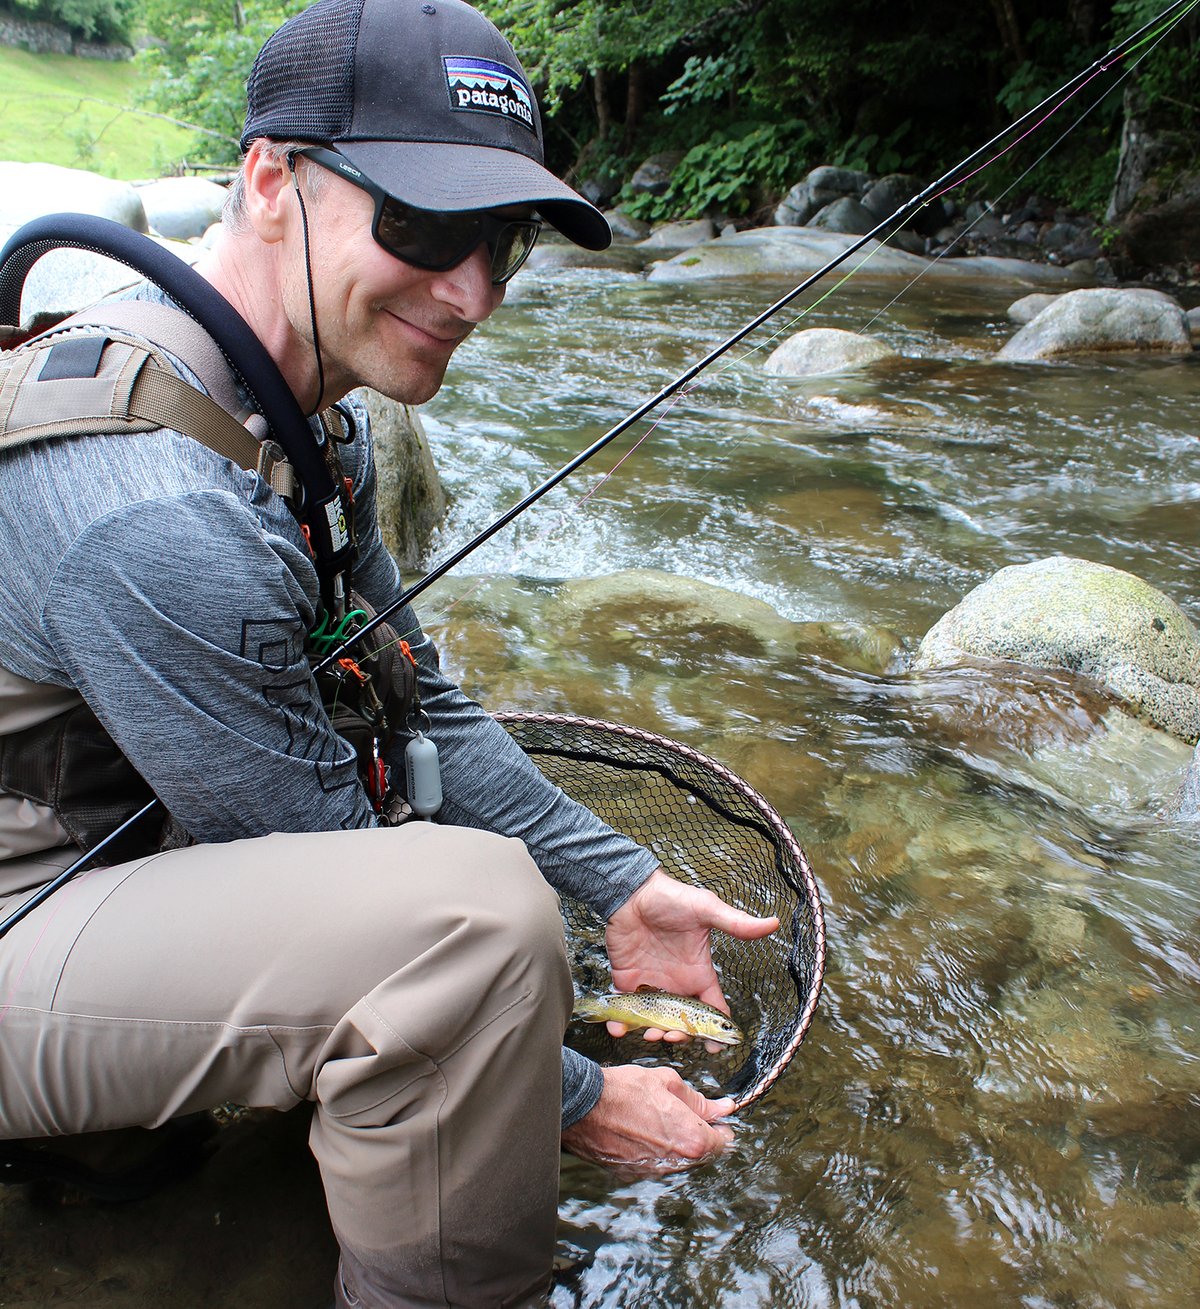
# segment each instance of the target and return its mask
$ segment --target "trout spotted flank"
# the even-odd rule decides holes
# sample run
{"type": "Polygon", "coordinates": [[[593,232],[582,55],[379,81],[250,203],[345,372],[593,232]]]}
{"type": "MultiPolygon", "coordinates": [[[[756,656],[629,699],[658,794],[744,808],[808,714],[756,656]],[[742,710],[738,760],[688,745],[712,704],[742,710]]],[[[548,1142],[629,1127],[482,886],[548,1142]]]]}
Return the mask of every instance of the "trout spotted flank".
{"type": "Polygon", "coordinates": [[[698,1000],[646,987],[631,993],[611,992],[596,996],[585,996],[576,1001],[574,1016],[586,1023],[618,1022],[632,1029],[658,1028],[666,1031],[681,1031],[719,1044],[731,1046],[740,1044],[744,1038],[738,1026],[724,1013],[698,1000]]]}

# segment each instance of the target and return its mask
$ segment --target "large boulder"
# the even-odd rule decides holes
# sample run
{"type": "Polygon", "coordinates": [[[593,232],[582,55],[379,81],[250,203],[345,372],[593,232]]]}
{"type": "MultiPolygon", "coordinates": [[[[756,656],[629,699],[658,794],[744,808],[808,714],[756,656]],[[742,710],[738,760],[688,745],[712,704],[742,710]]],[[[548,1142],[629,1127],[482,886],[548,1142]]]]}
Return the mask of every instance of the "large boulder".
{"type": "Polygon", "coordinates": [[[771,374],[796,377],[824,375],[861,367],[882,359],[897,357],[897,352],[874,338],[839,329],[815,328],[797,332],[778,346],[765,361],[764,370],[771,374]]]}
{"type": "Polygon", "coordinates": [[[791,188],[774,211],[772,221],[776,226],[803,226],[822,207],[813,197],[811,188],[807,181],[802,181],[791,188]]]}
{"type": "Polygon", "coordinates": [[[683,152],[673,151],[666,151],[650,156],[636,169],[629,183],[629,190],[636,194],[662,195],[668,190],[675,170],[684,157],[683,152]]]}
{"type": "MultiPolygon", "coordinates": [[[[861,239],[809,227],[773,226],[742,231],[695,247],[655,266],[648,275],[650,281],[698,281],[712,278],[769,275],[802,277],[819,269],[861,239]]],[[[1075,270],[990,256],[935,260],[867,242],[853,265],[856,278],[866,281],[881,279],[909,279],[920,276],[966,286],[985,285],[1077,287],[1082,279],[1075,270]]]]}
{"type": "Polygon", "coordinates": [[[806,226],[817,213],[834,202],[847,197],[857,200],[870,187],[871,179],[867,174],[854,170],[825,165],[815,168],[800,182],[794,185],[775,210],[773,221],[778,226],[806,226]]]}
{"type": "Polygon", "coordinates": [[[651,234],[651,225],[643,220],[634,217],[618,207],[604,212],[615,240],[641,241],[651,234]]]}
{"type": "MultiPolygon", "coordinates": [[[[50,251],[34,265],[24,285],[21,307],[21,326],[28,331],[44,330],[72,314],[143,280],[140,274],[122,262],[85,250],[61,248],[50,251]]],[[[187,264],[194,263],[200,253],[199,246],[152,237],[156,244],[174,254],[187,264]]]]}
{"type": "Polygon", "coordinates": [[[1029,361],[1051,359],[1075,354],[1107,351],[1188,353],[1193,349],[1184,313],[1179,304],[1164,293],[1142,288],[1089,288],[1063,293],[1032,319],[999,351],[996,358],[1006,361],[1029,361]]]}
{"type": "Polygon", "coordinates": [[[49,164],[0,161],[0,241],[5,240],[17,228],[37,217],[61,212],[82,213],[106,218],[141,232],[148,231],[146,214],[137,190],[129,183],[114,180],[92,172],[49,164]]]}
{"type": "Polygon", "coordinates": [[[385,543],[403,571],[417,568],[433,531],[445,514],[446,500],[419,415],[414,408],[389,399],[365,387],[352,393],[352,401],[364,407],[369,415],[376,460],[378,520],[385,543]]]}
{"type": "Polygon", "coordinates": [[[878,220],[860,201],[853,197],[842,197],[828,204],[818,211],[809,221],[809,226],[822,230],[852,235],[864,235],[872,231],[878,224],[878,220]]]}
{"type": "Polygon", "coordinates": [[[1031,293],[1012,303],[1007,310],[1007,316],[1010,320],[1022,325],[1029,323],[1058,297],[1049,293],[1031,293]]]}
{"type": "Polygon", "coordinates": [[[176,177],[160,179],[137,188],[137,193],[142,203],[151,229],[164,236],[183,240],[202,237],[211,225],[219,221],[227,192],[226,188],[200,177],[176,177]]]}
{"type": "Polygon", "coordinates": [[[692,220],[684,220],[664,224],[652,230],[650,234],[640,242],[641,246],[657,249],[680,250],[693,247],[711,239],[716,235],[716,228],[712,220],[707,218],[692,220]]]}
{"type": "Polygon", "coordinates": [[[1200,633],[1177,605],[1159,591],[1127,572],[1081,559],[1057,555],[1041,561],[1004,568],[974,590],[932,627],[922,640],[912,665],[916,671],[946,668],[974,659],[1008,661],[1043,668],[1060,668],[1089,679],[1127,711],[1187,743],[1200,741],[1200,633]]]}
{"type": "MultiPolygon", "coordinates": [[[[872,184],[862,196],[862,204],[878,222],[889,218],[921,191],[922,185],[920,178],[905,174],[888,174],[872,184]]],[[[944,219],[944,212],[939,204],[938,209],[938,226],[944,219]]],[[[914,225],[910,219],[909,226],[914,225]]]]}
{"type": "MultiPolygon", "coordinates": [[[[48,164],[0,161],[0,246],[20,227],[36,218],[55,213],[78,213],[105,218],[144,234],[148,226],[143,205],[134,186],[90,172],[48,164]]],[[[21,325],[28,330],[51,325],[69,314],[139,280],[138,275],[122,264],[87,251],[61,249],[50,252],[35,264],[26,282],[21,311],[21,325]]]]}
{"type": "Polygon", "coordinates": [[[831,199],[840,196],[862,196],[872,183],[872,177],[863,171],[831,165],[824,165],[813,169],[805,179],[817,197],[824,195],[831,199]]]}
{"type": "Polygon", "coordinates": [[[1134,211],[1124,222],[1122,233],[1126,249],[1135,262],[1144,267],[1153,268],[1165,265],[1194,264],[1200,261],[1200,173],[1192,172],[1176,178],[1162,199],[1134,211]]]}

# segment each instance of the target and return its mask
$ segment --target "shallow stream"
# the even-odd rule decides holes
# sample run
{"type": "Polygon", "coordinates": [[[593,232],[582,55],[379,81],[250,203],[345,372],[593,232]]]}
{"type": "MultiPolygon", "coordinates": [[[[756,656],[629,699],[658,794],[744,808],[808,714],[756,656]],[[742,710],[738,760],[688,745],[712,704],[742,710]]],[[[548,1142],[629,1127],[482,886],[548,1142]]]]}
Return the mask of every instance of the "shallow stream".
{"type": "MultiPolygon", "coordinates": [[[[634,724],[681,740],[737,768],[788,819],[823,888],[829,938],[827,983],[810,1035],[781,1082],[740,1117],[734,1149],[717,1163],[659,1179],[625,1180],[567,1158],[561,1186],[564,1235],[593,1261],[554,1293],[553,1309],[962,1309],[1192,1309],[1200,1294],[1200,833],[1161,816],[1191,751],[1116,714],[1065,676],[973,668],[917,679],[905,661],[934,620],[998,568],[1063,552],[1128,569],[1200,618],[1200,358],[1103,357],[1069,364],[997,365],[990,358],[1014,330],[1004,311],[1026,288],[924,281],[888,308],[900,284],[855,280],[806,322],[869,331],[905,356],[869,371],[796,383],[765,375],[758,350],[709,371],[606,483],[599,478],[646,428],[637,429],[430,592],[421,607],[456,675],[493,709],[572,711],[634,724]],[[658,573],[709,583],[673,602],[658,573]]],[[[425,420],[454,505],[434,553],[457,545],[786,288],[767,280],[671,286],[612,271],[523,271],[503,312],[466,346],[425,420]]],[[[225,1149],[196,1177],[133,1207],[44,1210],[13,1191],[0,1194],[0,1305],[300,1309],[326,1303],[334,1255],[301,1121],[294,1115],[231,1128],[225,1149]]]]}
{"type": "MultiPolygon", "coordinates": [[[[562,1218],[595,1260],[554,1306],[1068,1306],[1184,1309],[1200,1292],[1200,834],[1160,816],[1191,751],[1111,713],[1066,677],[973,669],[916,680],[905,659],[934,620],[998,568],[1061,553],[1133,571],[1200,619],[1200,358],[1101,357],[1066,364],[996,365],[990,356],[1016,330],[1004,314],[1020,288],[917,285],[888,308],[900,284],[847,285],[804,323],[870,331],[905,357],[863,372],[797,382],[766,376],[760,349],[709,370],[607,482],[601,476],[647,427],[639,427],[463,566],[479,576],[442,581],[424,606],[452,668],[491,708],[574,710],[671,735],[733,765],[784,814],[812,860],[828,913],[830,973],[812,1032],[782,1082],[743,1115],[732,1154],[691,1174],[628,1182],[571,1161],[563,1172],[562,1218]],[[767,602],[785,622],[736,602],[698,623],[635,575],[600,587],[579,580],[634,569],[661,569],[767,602]]],[[[670,287],[623,274],[560,270],[525,274],[494,324],[466,346],[451,383],[428,410],[427,426],[454,503],[441,543],[456,545],[786,288],[764,280],[670,287]]]]}

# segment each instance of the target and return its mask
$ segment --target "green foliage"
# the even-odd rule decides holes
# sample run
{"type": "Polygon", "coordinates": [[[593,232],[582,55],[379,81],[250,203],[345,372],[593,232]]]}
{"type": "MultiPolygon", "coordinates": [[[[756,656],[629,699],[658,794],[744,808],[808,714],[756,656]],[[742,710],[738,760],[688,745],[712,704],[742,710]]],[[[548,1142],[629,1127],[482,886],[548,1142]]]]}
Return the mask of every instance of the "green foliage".
{"type": "Polygon", "coordinates": [[[627,0],[478,0],[478,6],[503,30],[519,54],[532,80],[540,86],[544,107],[554,113],[587,76],[598,72],[623,73],[636,62],[658,62],[732,11],[750,8],[750,4],[730,4],[725,0],[656,0],[632,6],[627,0]]]}
{"type": "Polygon", "coordinates": [[[232,4],[225,0],[193,0],[186,18],[170,0],[142,0],[142,15],[147,29],[160,43],[138,56],[152,76],[147,99],[158,110],[195,126],[190,158],[216,164],[235,164],[239,156],[238,142],[245,114],[245,81],[261,44],[287,17],[305,7],[303,0],[263,4],[232,4]]]}
{"type": "Polygon", "coordinates": [[[124,41],[128,40],[132,23],[139,5],[138,0],[6,0],[0,7],[34,20],[56,23],[69,29],[81,38],[124,41]]]}
{"type": "MultiPolygon", "coordinates": [[[[544,108],[549,166],[581,176],[629,177],[643,157],[672,148],[685,156],[666,197],[638,199],[638,208],[653,218],[720,210],[742,214],[768,203],[818,161],[934,177],[1157,13],[1167,0],[1001,0],[972,5],[946,0],[711,0],[475,0],[514,42],[544,108]]],[[[234,163],[244,109],[243,82],[262,40],[305,0],[188,0],[182,9],[170,0],[0,0],[25,12],[47,11],[90,31],[135,22],[162,45],[139,57],[154,76],[153,107],[197,126],[192,158],[234,163]]],[[[992,175],[1017,180],[1039,150],[1053,146],[1026,182],[1079,207],[1096,207],[1110,184],[1120,129],[1120,94],[1110,96],[1058,145],[1052,142],[1125,69],[1157,127],[1183,136],[1195,151],[1200,129],[1199,9],[1169,32],[1155,33],[1105,80],[1098,79],[1047,130],[1004,157],[992,175]]]]}
{"type": "MultiPolygon", "coordinates": [[[[1132,54],[1131,61],[1136,61],[1137,85],[1145,110],[1173,129],[1195,133],[1200,129],[1200,23],[1193,12],[1158,41],[1159,29],[1151,29],[1141,47],[1132,54]]],[[[1116,0],[1113,6],[1113,31],[1115,37],[1131,34],[1152,21],[1163,7],[1158,0],[1116,0]]]]}
{"type": "Polygon", "coordinates": [[[739,216],[763,202],[764,196],[786,189],[804,165],[805,156],[813,141],[803,123],[793,120],[777,124],[755,121],[733,124],[690,149],[674,172],[669,190],[660,197],[644,195],[627,198],[626,208],[636,216],[651,221],[674,217],[697,217],[710,212],[739,216]]]}
{"type": "Polygon", "coordinates": [[[664,113],[670,115],[683,108],[694,108],[697,104],[727,99],[731,88],[740,85],[750,71],[750,52],[744,48],[718,54],[709,54],[702,57],[693,55],[687,58],[682,72],[660,96],[659,103],[664,106],[664,113]]]}
{"type": "Polygon", "coordinates": [[[907,156],[901,149],[901,144],[911,131],[913,122],[907,119],[882,138],[878,133],[852,136],[829,157],[829,162],[835,165],[882,175],[902,171],[907,161],[907,156]]]}

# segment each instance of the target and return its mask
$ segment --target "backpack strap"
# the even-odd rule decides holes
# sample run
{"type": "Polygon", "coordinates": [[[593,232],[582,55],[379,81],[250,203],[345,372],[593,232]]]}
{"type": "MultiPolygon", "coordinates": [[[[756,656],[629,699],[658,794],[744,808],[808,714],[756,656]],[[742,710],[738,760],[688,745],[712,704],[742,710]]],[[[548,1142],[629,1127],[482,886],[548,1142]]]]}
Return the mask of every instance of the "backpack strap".
{"type": "Polygon", "coordinates": [[[188,314],[149,302],[120,302],[69,320],[0,358],[0,449],[53,438],[94,434],[137,433],[163,428],[179,431],[247,470],[258,472],[279,494],[290,498],[297,492],[294,471],[275,441],[259,441],[235,415],[247,414],[215,342],[188,314]],[[168,349],[222,397],[222,403],[180,378],[163,354],[168,349]],[[135,338],[133,333],[159,342],[153,346],[135,338]],[[109,322],[115,318],[128,330],[117,330],[109,322]]]}
{"type": "Polygon", "coordinates": [[[107,300],[89,309],[73,315],[58,325],[56,329],[79,327],[113,328],[143,337],[179,360],[198,377],[207,394],[242,424],[255,410],[243,402],[234,380],[234,375],[223,353],[206,329],[187,312],[163,303],[140,300],[107,300]]]}

